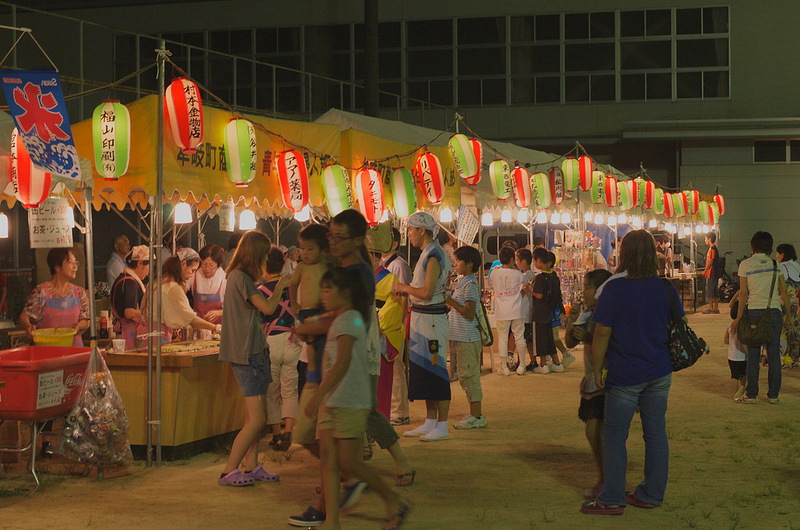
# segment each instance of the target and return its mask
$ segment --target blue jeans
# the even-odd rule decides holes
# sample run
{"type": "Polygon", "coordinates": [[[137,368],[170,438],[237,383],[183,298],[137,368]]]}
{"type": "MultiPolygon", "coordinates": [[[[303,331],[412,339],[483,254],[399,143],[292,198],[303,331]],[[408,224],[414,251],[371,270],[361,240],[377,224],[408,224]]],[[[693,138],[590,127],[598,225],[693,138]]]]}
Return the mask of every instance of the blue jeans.
{"type": "Polygon", "coordinates": [[[604,443],[603,451],[604,491],[596,498],[601,504],[625,506],[627,456],[626,443],[632,418],[638,406],[641,418],[645,448],[644,480],[638,485],[635,492],[638,499],[657,505],[662,505],[667,482],[668,474],[669,448],[667,439],[665,417],[672,373],[658,379],[637,385],[625,387],[613,386],[607,388],[605,398],[604,443]]]}
{"type": "MultiPolygon", "coordinates": [[[[771,399],[778,398],[781,385],[780,337],[783,324],[783,319],[781,310],[773,308],[770,311],[772,326],[772,336],[766,346],[768,362],[768,388],[767,397],[771,399]]],[[[760,366],[761,347],[748,347],[747,356],[747,368],[746,372],[747,378],[746,397],[751,398],[756,398],[759,391],[758,383],[760,366]]],[[[748,310],[747,316],[751,321],[756,320],[764,313],[764,309],[748,310]]]]}

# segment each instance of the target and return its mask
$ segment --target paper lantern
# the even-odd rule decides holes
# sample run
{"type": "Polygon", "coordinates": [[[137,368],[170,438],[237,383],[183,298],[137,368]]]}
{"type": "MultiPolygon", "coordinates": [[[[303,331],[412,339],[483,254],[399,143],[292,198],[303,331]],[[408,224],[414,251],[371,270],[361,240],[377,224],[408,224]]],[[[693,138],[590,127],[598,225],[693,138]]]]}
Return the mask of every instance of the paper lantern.
{"type": "Polygon", "coordinates": [[[669,193],[663,193],[663,201],[664,209],[663,213],[667,218],[671,218],[675,216],[674,194],[669,193]]]}
{"type": "Polygon", "coordinates": [[[715,194],[712,199],[713,203],[717,204],[719,216],[724,215],[725,213],[725,202],[723,196],[719,194],[715,194]]]}
{"type": "Polygon", "coordinates": [[[605,176],[602,171],[597,170],[592,172],[592,181],[590,189],[593,202],[596,204],[604,203],[605,199],[605,176]]]}
{"type": "Polygon", "coordinates": [[[343,211],[354,207],[354,201],[351,182],[347,169],[338,164],[331,164],[324,168],[322,174],[322,182],[328,209],[331,216],[332,217],[343,211]]]}
{"type": "Polygon", "coordinates": [[[673,194],[673,204],[675,212],[676,217],[680,218],[686,216],[688,212],[688,203],[686,195],[682,192],[678,192],[673,194]]]}
{"type": "Polygon", "coordinates": [[[646,204],[646,196],[647,192],[646,185],[646,181],[640,177],[634,178],[635,189],[635,195],[633,203],[633,206],[640,206],[646,204]]]}
{"type": "Polygon", "coordinates": [[[362,170],[357,174],[355,184],[355,189],[360,211],[364,216],[370,225],[376,225],[379,223],[384,211],[384,194],[382,180],[381,176],[376,170],[368,168],[362,170]]]}
{"type": "Polygon", "coordinates": [[[14,128],[11,135],[11,177],[14,187],[15,195],[25,208],[36,207],[47,198],[51,187],[51,174],[36,168],[33,164],[18,133],[18,128],[14,128]]]}
{"type": "Polygon", "coordinates": [[[469,142],[474,155],[476,167],[476,171],[474,175],[464,179],[468,184],[474,186],[480,182],[483,157],[483,152],[482,145],[478,139],[470,139],[469,142]]]}
{"type": "Polygon", "coordinates": [[[247,120],[243,119],[232,119],[224,128],[224,146],[228,177],[237,187],[245,187],[255,178],[258,157],[254,125],[247,120]]]}
{"type": "Polygon", "coordinates": [[[93,113],[92,122],[94,153],[95,167],[98,173],[104,176],[105,180],[116,180],[126,172],[129,166],[130,154],[129,144],[130,136],[130,117],[127,108],[118,101],[110,101],[106,100],[96,107],[93,113]]]}
{"type": "Polygon", "coordinates": [[[439,204],[442,200],[444,196],[444,178],[441,166],[438,157],[431,153],[425,152],[417,157],[415,165],[415,170],[419,179],[427,200],[433,204],[439,204]]]}
{"type": "Polygon", "coordinates": [[[645,200],[644,204],[646,208],[650,209],[654,208],[656,196],[656,189],[655,184],[651,181],[647,180],[644,185],[645,191],[645,200]]]}
{"type": "Polygon", "coordinates": [[[634,207],[634,201],[636,200],[637,194],[636,184],[634,180],[628,180],[618,184],[618,201],[622,211],[627,211],[634,207]]]}
{"type": "Polygon", "coordinates": [[[549,171],[549,177],[552,200],[553,204],[560,205],[564,199],[564,177],[561,169],[557,167],[552,167],[549,171]]]}
{"type": "Polygon", "coordinates": [[[578,186],[580,182],[580,165],[577,159],[569,157],[562,162],[562,170],[564,178],[564,184],[567,191],[574,191],[578,186]]]}
{"type": "Polygon", "coordinates": [[[617,179],[610,175],[606,175],[604,184],[605,188],[605,202],[607,206],[612,207],[617,206],[618,196],[618,184],[617,179]]]}
{"type": "Polygon", "coordinates": [[[719,205],[715,202],[710,202],[709,205],[709,224],[714,225],[718,223],[720,214],[719,205]]]}
{"type": "Polygon", "coordinates": [[[410,171],[404,168],[396,168],[391,175],[391,188],[396,216],[404,220],[417,210],[415,188],[413,177],[410,171]]]}
{"type": "Polygon", "coordinates": [[[548,208],[551,204],[552,196],[549,184],[549,176],[542,172],[538,172],[531,177],[530,184],[534,195],[535,195],[538,208],[548,208]]]}
{"type": "Polygon", "coordinates": [[[581,156],[579,159],[579,164],[580,186],[583,191],[589,191],[593,184],[593,160],[588,156],[581,156]]]}
{"type": "Polygon", "coordinates": [[[501,159],[495,159],[489,166],[489,176],[493,191],[496,197],[500,199],[507,199],[511,193],[511,186],[510,169],[507,163],[501,159]]]}
{"type": "Polygon", "coordinates": [[[527,208],[530,204],[532,200],[532,195],[530,183],[530,176],[527,170],[517,165],[512,172],[512,190],[517,206],[523,208],[527,208]]]}
{"type": "Polygon", "coordinates": [[[710,212],[709,203],[705,201],[699,201],[698,213],[701,223],[705,224],[709,224],[709,220],[710,212]]]}
{"type": "Polygon", "coordinates": [[[283,199],[284,205],[296,213],[303,209],[308,203],[309,190],[308,175],[305,159],[301,153],[293,150],[289,150],[283,152],[276,157],[276,169],[283,199]]]}
{"type": "Polygon", "coordinates": [[[195,152],[195,148],[202,142],[204,133],[203,124],[203,114],[200,93],[196,84],[187,78],[182,77],[174,80],[167,88],[165,92],[165,108],[167,112],[173,139],[177,146],[187,154],[195,152]]]}
{"type": "Polygon", "coordinates": [[[663,215],[665,208],[664,191],[654,186],[652,195],[653,199],[652,201],[653,205],[652,207],[654,211],[657,215],[663,215]]]}
{"type": "Polygon", "coordinates": [[[473,177],[477,171],[475,155],[468,139],[464,134],[454,134],[450,139],[448,143],[449,150],[457,172],[463,178],[473,177]]]}
{"type": "Polygon", "coordinates": [[[687,196],[688,212],[686,213],[692,214],[696,214],[698,210],[699,206],[699,192],[696,190],[687,190],[683,193],[687,196]]]}

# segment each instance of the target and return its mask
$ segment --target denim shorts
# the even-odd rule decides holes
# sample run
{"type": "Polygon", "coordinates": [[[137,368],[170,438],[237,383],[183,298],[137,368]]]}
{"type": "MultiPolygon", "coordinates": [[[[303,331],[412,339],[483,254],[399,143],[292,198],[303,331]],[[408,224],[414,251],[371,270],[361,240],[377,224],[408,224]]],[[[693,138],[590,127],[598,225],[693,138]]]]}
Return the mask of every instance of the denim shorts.
{"type": "Polygon", "coordinates": [[[707,298],[711,299],[715,299],[719,298],[718,278],[706,278],[706,294],[707,298]]]}
{"type": "Polygon", "coordinates": [[[271,371],[268,350],[265,350],[260,353],[249,357],[249,364],[245,365],[243,364],[231,363],[231,367],[244,397],[249,397],[266,395],[268,385],[271,383],[271,371]]]}

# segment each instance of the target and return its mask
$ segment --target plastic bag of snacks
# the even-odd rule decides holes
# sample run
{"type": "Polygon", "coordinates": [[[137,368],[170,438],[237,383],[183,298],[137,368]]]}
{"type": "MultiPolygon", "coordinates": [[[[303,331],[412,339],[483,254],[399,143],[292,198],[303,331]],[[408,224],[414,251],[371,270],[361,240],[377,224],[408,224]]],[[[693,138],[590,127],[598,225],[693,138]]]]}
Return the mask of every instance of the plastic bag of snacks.
{"type": "Polygon", "coordinates": [[[123,402],[117,391],[109,370],[96,346],[88,363],[79,397],[67,417],[58,453],[76,461],[98,466],[105,466],[121,464],[132,460],[129,438],[129,424],[123,402]]]}

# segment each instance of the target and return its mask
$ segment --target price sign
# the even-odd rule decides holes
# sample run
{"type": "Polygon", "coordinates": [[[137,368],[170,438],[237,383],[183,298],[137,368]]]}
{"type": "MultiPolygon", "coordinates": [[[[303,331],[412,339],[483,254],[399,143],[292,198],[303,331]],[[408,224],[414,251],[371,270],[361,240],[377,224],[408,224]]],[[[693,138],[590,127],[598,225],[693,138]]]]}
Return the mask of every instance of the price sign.
{"type": "Polygon", "coordinates": [[[30,240],[31,248],[69,248],[73,246],[71,209],[67,199],[63,198],[50,198],[44,201],[37,207],[28,208],[30,240]]]}
{"type": "Polygon", "coordinates": [[[458,224],[456,237],[461,242],[471,245],[479,230],[480,224],[476,210],[463,205],[459,208],[458,219],[458,224]]]}

